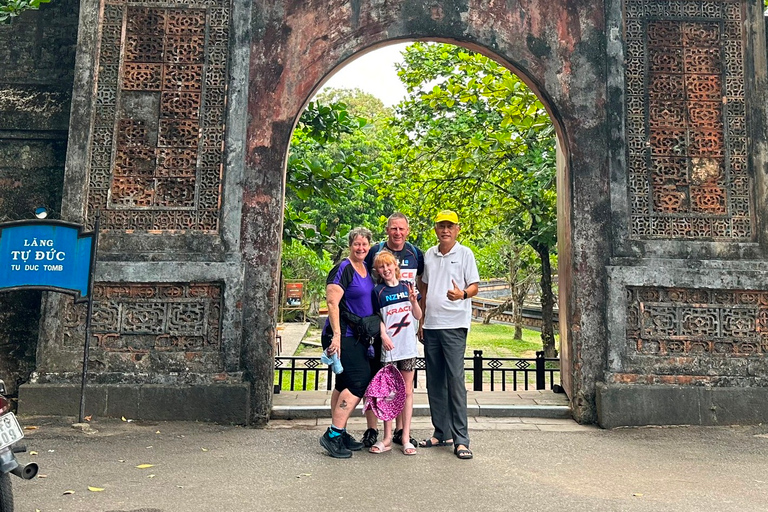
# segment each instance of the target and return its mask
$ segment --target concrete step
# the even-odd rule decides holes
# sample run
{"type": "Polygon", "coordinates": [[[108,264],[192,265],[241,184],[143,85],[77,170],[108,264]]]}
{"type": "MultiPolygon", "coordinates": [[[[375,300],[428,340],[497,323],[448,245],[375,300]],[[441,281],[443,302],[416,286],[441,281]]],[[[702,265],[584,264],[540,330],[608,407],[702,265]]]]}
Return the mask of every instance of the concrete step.
{"type": "MultiPolygon", "coordinates": [[[[513,417],[567,419],[571,417],[571,409],[566,395],[546,391],[504,392],[482,392],[468,391],[467,401],[468,405],[468,417],[513,417]]],[[[277,420],[331,418],[330,407],[331,391],[309,391],[307,392],[283,392],[273,396],[273,405],[270,418],[277,420]]],[[[414,395],[414,417],[428,417],[430,413],[426,391],[416,391],[414,395]]],[[[362,403],[357,406],[358,414],[362,414],[362,403]]]]}

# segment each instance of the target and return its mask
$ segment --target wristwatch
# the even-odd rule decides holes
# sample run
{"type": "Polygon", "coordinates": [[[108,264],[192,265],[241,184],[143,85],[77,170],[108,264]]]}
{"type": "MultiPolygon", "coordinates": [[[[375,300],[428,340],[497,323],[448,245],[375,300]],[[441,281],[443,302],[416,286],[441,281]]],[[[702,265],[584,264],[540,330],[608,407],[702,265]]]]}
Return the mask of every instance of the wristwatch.
{"type": "Polygon", "coordinates": [[[463,290],[463,298],[465,301],[468,297],[467,291],[465,290],[463,290]]]}

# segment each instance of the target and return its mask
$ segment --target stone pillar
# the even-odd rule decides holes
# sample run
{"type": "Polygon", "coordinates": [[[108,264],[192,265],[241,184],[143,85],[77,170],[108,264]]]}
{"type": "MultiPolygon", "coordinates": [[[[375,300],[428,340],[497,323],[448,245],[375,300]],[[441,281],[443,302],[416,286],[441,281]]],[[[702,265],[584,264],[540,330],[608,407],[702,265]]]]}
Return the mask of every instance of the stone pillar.
{"type": "MultiPolygon", "coordinates": [[[[190,2],[176,8],[165,3],[85,0],[81,7],[62,217],[92,227],[98,214],[101,225],[90,346],[86,414],[161,419],[196,419],[248,423],[250,389],[242,363],[242,270],[240,250],[240,226],[244,90],[246,67],[242,40],[248,36],[250,11],[244,3],[221,0],[190,2]]],[[[85,306],[74,306],[68,297],[50,294],[45,300],[35,378],[20,390],[20,412],[76,414],[84,339],[85,306]]]]}
{"type": "Polygon", "coordinates": [[[766,68],[765,32],[761,5],[755,2],[685,0],[678,2],[628,0],[611,3],[608,39],[611,109],[621,120],[612,131],[612,197],[614,248],[608,272],[608,361],[604,381],[598,392],[598,416],[601,426],[684,423],[712,425],[766,421],[768,330],[768,274],[766,270],[766,117],[765,112],[766,68]]]}

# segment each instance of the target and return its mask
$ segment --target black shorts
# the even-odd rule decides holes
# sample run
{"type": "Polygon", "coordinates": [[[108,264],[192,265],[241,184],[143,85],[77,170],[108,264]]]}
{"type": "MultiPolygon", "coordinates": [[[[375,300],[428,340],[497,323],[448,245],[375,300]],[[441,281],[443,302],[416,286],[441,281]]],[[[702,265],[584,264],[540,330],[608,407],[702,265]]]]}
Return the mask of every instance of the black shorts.
{"type": "Polygon", "coordinates": [[[363,397],[372,377],[371,368],[367,354],[368,345],[360,342],[355,337],[341,337],[341,361],[344,371],[336,376],[335,385],[335,389],[341,392],[346,389],[352,394],[357,397],[363,397]]]}

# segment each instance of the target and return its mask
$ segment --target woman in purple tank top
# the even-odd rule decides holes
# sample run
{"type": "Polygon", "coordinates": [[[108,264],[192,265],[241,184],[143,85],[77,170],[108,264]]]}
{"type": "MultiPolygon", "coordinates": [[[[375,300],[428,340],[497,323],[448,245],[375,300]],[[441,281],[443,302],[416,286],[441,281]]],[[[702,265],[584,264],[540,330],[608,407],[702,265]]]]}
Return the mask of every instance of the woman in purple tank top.
{"type": "Polygon", "coordinates": [[[328,310],[328,318],[323,333],[323,345],[328,356],[338,355],[344,371],[336,375],[336,382],[331,401],[332,423],[319,442],[333,458],[350,458],[353,452],[362,449],[363,445],[352,437],[346,430],[347,421],[363,396],[371,378],[370,366],[367,355],[369,343],[359,337],[358,330],[349,320],[350,316],[366,318],[375,315],[372,302],[374,283],[364,263],[372,238],[371,232],[365,228],[359,227],[352,230],[348,236],[350,252],[349,257],[337,264],[328,275],[326,290],[328,310]]]}

